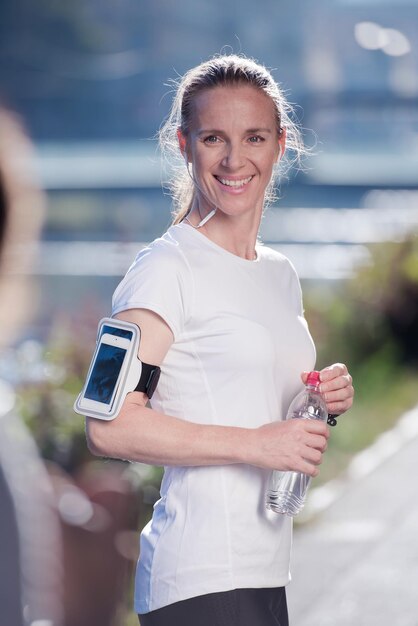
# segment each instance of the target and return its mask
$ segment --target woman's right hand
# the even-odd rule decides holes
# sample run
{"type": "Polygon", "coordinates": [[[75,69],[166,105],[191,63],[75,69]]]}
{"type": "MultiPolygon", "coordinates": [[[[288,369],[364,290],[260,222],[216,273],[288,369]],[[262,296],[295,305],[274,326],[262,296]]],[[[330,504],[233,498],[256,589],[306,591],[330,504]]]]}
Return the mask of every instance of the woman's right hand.
{"type": "Polygon", "coordinates": [[[329,435],[329,428],[324,422],[315,420],[292,419],[284,421],[275,422],[263,425],[253,431],[254,438],[253,453],[256,457],[250,462],[256,466],[283,471],[299,471],[313,477],[317,476],[319,472],[318,466],[321,464],[323,455],[327,447],[327,442],[329,435]]]}

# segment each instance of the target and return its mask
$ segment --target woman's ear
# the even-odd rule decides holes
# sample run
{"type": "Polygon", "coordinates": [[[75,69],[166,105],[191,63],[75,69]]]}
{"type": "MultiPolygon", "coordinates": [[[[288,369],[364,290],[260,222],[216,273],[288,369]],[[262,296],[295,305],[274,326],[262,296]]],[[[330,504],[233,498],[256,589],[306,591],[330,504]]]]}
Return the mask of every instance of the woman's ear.
{"type": "Polygon", "coordinates": [[[283,155],[285,151],[286,139],[286,128],[282,127],[280,129],[278,140],[278,152],[277,161],[279,161],[283,155]]]}
{"type": "Polygon", "coordinates": [[[177,133],[177,135],[179,146],[180,151],[187,164],[188,163],[187,146],[187,142],[186,138],[180,128],[178,128],[177,133]]]}

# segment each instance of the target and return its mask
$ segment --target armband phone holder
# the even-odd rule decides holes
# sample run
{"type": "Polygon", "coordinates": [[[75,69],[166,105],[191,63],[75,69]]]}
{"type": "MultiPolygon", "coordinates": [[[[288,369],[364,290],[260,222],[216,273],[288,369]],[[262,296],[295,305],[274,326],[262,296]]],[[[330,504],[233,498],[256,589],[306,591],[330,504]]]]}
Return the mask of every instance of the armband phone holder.
{"type": "Polygon", "coordinates": [[[117,416],[128,393],[135,391],[145,392],[150,400],[154,392],[161,372],[159,367],[142,362],[138,357],[141,334],[140,328],[136,324],[112,318],[104,318],[99,322],[95,349],[83,389],[75,401],[74,410],[79,414],[105,420],[112,420],[117,416]]]}

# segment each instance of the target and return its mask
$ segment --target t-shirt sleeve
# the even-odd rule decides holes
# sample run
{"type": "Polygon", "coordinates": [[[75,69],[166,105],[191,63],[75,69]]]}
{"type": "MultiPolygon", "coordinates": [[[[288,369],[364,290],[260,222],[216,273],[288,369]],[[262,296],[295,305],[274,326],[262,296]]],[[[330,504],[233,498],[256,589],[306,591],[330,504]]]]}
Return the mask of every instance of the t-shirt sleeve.
{"type": "Polygon", "coordinates": [[[148,309],[156,313],[167,323],[176,339],[182,332],[185,322],[190,314],[189,305],[191,298],[192,282],[188,265],[178,250],[166,249],[162,246],[152,245],[140,251],[134,262],[121,282],[115,290],[112,301],[112,316],[127,309],[140,308],[148,309]]]}

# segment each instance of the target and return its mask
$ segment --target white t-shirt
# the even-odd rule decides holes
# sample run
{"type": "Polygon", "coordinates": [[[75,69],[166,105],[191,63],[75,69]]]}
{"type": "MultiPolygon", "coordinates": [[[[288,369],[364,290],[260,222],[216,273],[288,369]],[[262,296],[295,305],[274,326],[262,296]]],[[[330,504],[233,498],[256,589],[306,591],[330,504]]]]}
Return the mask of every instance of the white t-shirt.
{"type": "MultiPolygon", "coordinates": [[[[284,256],[259,244],[255,261],[246,260],[227,251],[187,224],[183,223],[169,228],[166,234],[141,251],[113,296],[113,314],[132,308],[147,308],[159,314],[171,328],[175,339],[162,365],[161,377],[151,403],[154,409],[196,423],[255,428],[263,424],[284,419],[291,400],[302,387],[300,372],[314,368],[315,349],[303,315],[300,285],[294,268],[284,256]]],[[[152,521],[142,530],[136,581],[135,610],[144,613],[193,596],[232,589],[282,586],[288,583],[291,539],[291,519],[265,510],[264,500],[270,471],[243,464],[219,466],[166,467],[161,488],[161,499],[155,504],[152,521]]]]}

